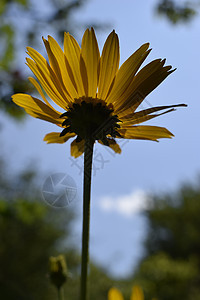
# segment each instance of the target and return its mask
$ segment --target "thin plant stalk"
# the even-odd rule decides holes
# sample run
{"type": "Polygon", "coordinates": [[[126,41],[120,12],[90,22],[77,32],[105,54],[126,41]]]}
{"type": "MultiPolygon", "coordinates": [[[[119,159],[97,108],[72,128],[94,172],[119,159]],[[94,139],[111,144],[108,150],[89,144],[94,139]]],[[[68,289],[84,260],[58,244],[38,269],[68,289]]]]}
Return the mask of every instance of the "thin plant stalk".
{"type": "Polygon", "coordinates": [[[64,300],[64,296],[63,289],[61,287],[57,289],[58,293],[57,292],[58,298],[58,300],[64,300]]]}
{"type": "Polygon", "coordinates": [[[89,242],[90,220],[90,205],[91,187],[91,183],[92,163],[93,149],[94,143],[91,139],[87,139],[85,142],[84,157],[84,174],[83,195],[83,217],[82,238],[82,251],[81,272],[81,281],[80,296],[80,300],[86,300],[87,298],[87,282],[88,272],[89,250],[89,242]]]}

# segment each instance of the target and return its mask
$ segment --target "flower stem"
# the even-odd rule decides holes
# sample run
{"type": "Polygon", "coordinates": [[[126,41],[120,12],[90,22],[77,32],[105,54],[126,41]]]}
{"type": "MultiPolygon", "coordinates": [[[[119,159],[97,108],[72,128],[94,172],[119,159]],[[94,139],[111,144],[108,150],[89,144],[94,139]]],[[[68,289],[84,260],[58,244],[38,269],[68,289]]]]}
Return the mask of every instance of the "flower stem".
{"type": "Polygon", "coordinates": [[[82,251],[81,272],[81,283],[80,296],[80,300],[86,300],[87,298],[87,276],[88,272],[89,250],[89,239],[90,217],[90,206],[91,184],[91,180],[92,164],[93,148],[94,142],[90,139],[89,139],[85,141],[84,158],[84,177],[83,198],[83,219],[82,240],[82,251]]]}
{"type": "Polygon", "coordinates": [[[57,289],[58,293],[58,300],[64,300],[64,296],[62,288],[61,287],[57,289]]]}

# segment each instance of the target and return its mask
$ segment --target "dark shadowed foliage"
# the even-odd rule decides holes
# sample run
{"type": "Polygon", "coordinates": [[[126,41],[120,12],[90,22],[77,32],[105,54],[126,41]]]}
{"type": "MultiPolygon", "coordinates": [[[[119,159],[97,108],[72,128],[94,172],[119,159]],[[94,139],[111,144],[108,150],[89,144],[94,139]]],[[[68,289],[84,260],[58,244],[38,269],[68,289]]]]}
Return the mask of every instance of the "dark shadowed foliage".
{"type": "Polygon", "coordinates": [[[144,288],[149,299],[155,295],[158,299],[167,300],[185,300],[200,299],[200,211],[200,184],[195,186],[185,185],[175,194],[157,197],[153,197],[153,206],[146,213],[149,223],[149,229],[145,244],[146,252],[146,256],[141,262],[136,273],[136,278],[144,288]]]}
{"type": "MultiPolygon", "coordinates": [[[[70,225],[74,215],[69,208],[60,210],[51,207],[45,204],[41,199],[40,190],[34,181],[36,178],[35,172],[28,171],[13,177],[7,177],[5,168],[1,167],[0,178],[0,272],[0,282],[1,298],[11,300],[17,299],[21,300],[38,299],[50,299],[51,289],[48,277],[48,264],[49,256],[62,252],[66,252],[66,248],[70,248],[69,239],[70,225]]],[[[68,258],[71,252],[71,259],[73,268],[76,260],[76,251],[68,252],[68,258]]]]}

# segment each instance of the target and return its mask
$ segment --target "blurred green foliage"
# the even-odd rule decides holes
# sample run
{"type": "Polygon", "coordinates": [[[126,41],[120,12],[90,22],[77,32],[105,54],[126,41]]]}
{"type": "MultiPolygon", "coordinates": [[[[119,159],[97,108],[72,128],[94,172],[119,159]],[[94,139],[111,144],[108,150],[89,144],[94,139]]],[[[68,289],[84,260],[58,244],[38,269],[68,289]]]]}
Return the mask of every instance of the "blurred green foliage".
{"type": "Polygon", "coordinates": [[[195,0],[189,1],[166,0],[165,0],[159,0],[159,1],[156,7],[157,12],[162,16],[164,16],[173,24],[184,23],[188,22],[193,19],[193,18],[198,12],[198,10],[200,2],[195,0]]]}
{"type": "Polygon", "coordinates": [[[161,197],[154,197],[152,207],[146,213],[149,224],[148,234],[145,243],[146,255],[139,265],[135,277],[136,281],[143,287],[148,299],[155,297],[164,300],[199,300],[200,298],[200,208],[200,185],[194,186],[187,185],[180,189],[178,193],[161,197]]]}
{"type": "MultiPolygon", "coordinates": [[[[57,291],[50,281],[49,264],[49,257],[58,255],[62,253],[65,257],[67,263],[68,273],[67,283],[64,286],[65,299],[75,300],[79,299],[80,272],[80,256],[76,247],[71,244],[70,237],[74,234],[71,225],[75,217],[75,213],[68,207],[65,209],[56,209],[45,204],[42,199],[40,189],[38,186],[38,175],[36,171],[26,170],[17,175],[11,174],[5,169],[5,165],[0,160],[0,267],[0,298],[8,300],[55,300],[57,296],[57,291]]],[[[90,299],[105,300],[109,289],[119,281],[110,278],[105,270],[91,261],[89,269],[89,291],[90,299]]]]}
{"type": "MultiPolygon", "coordinates": [[[[68,240],[71,222],[74,217],[74,215],[70,209],[58,210],[45,205],[40,196],[40,191],[35,182],[36,177],[34,172],[29,171],[23,172],[16,177],[6,174],[6,171],[1,162],[0,181],[0,267],[0,283],[1,299],[13,300],[16,299],[22,300],[37,299],[52,299],[52,291],[48,277],[48,266],[49,256],[57,254],[62,251],[66,252],[67,244],[70,249],[68,240]]],[[[73,257],[72,261],[76,260],[76,251],[70,253],[73,257]]]]}

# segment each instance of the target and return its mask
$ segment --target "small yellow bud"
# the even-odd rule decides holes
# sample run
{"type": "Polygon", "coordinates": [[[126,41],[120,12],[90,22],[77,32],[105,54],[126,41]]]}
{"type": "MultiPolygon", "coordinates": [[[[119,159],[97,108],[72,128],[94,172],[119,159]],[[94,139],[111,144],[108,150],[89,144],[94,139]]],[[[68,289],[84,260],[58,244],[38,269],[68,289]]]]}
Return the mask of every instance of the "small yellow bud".
{"type": "Polygon", "coordinates": [[[50,278],[53,285],[60,289],[67,279],[67,267],[65,259],[63,255],[60,255],[56,257],[50,257],[49,260],[49,268],[50,278]]]}

